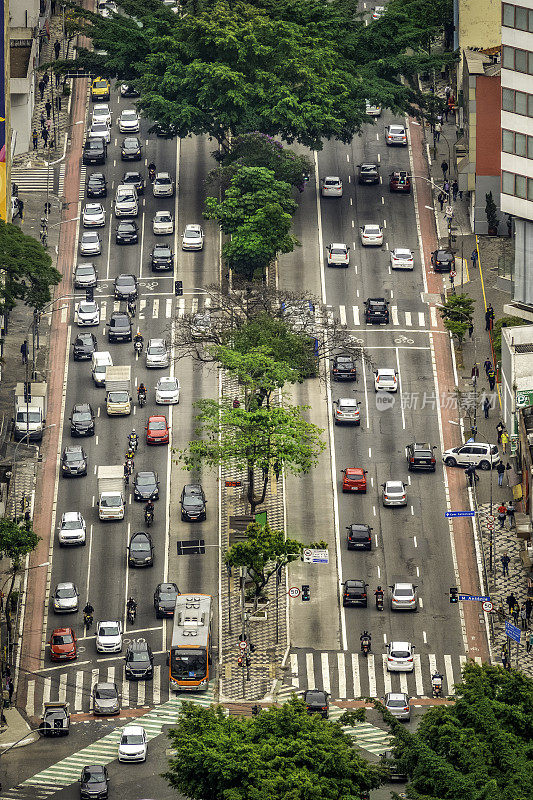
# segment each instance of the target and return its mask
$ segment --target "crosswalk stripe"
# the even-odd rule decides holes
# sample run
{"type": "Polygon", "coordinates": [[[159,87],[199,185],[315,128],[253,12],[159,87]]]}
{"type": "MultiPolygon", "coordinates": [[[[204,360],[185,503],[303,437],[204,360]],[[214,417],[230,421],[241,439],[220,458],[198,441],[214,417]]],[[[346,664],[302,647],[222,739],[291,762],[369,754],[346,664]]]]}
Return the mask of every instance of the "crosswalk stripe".
{"type": "Polygon", "coordinates": [[[298,675],[298,661],[297,654],[293,653],[290,656],[291,665],[292,681],[292,685],[297,688],[299,686],[298,675]]]}
{"type": "Polygon", "coordinates": [[[387,669],[387,653],[382,654],[382,659],[384,679],[385,689],[385,693],[391,692],[392,688],[391,676],[387,669]]]}
{"type": "Polygon", "coordinates": [[[315,688],[316,684],[314,676],[314,670],[313,653],[306,653],[306,662],[307,684],[308,688],[315,688]]]}
{"type": "Polygon", "coordinates": [[[198,300],[197,296],[192,298],[191,307],[191,314],[193,315],[197,313],[198,309],[198,300]]]}
{"type": "Polygon", "coordinates": [[[339,310],[340,324],[344,326],[348,325],[347,324],[346,308],[344,305],[340,305],[342,306],[339,306],[339,310]]]}
{"type": "Polygon", "coordinates": [[[354,697],[359,697],[361,694],[361,690],[359,670],[359,666],[358,655],[354,653],[351,657],[352,663],[352,680],[354,693],[354,697]]]}
{"type": "Polygon", "coordinates": [[[339,688],[338,693],[340,698],[347,698],[346,687],[346,680],[345,657],[345,652],[337,652],[337,665],[339,688]]]}
{"type": "Polygon", "coordinates": [[[166,313],[166,318],[170,318],[172,314],[172,299],[167,297],[166,302],[166,310],[165,315],[166,313]]]}
{"type": "Polygon", "coordinates": [[[59,702],[66,702],[67,680],[67,675],[68,674],[64,673],[60,675],[59,686],[59,702]]]}
{"type": "Polygon", "coordinates": [[[402,672],[399,676],[400,678],[400,691],[406,693],[407,695],[408,691],[407,674],[402,672]]]}
{"type": "Polygon", "coordinates": [[[453,692],[454,683],[454,679],[452,666],[451,655],[444,655],[444,662],[446,677],[447,685],[447,689],[449,694],[453,692]]]}
{"type": "Polygon", "coordinates": [[[81,711],[83,707],[83,683],[84,675],[83,671],[79,670],[76,673],[75,686],[74,711],[81,711]]]}
{"type": "Polygon", "coordinates": [[[178,299],[177,310],[177,317],[181,319],[184,315],[185,311],[185,298],[182,297],[178,299]]]}
{"type": "Polygon", "coordinates": [[[357,328],[360,324],[359,307],[357,306],[353,306],[352,308],[353,310],[354,324],[357,328]]]}
{"type": "Polygon", "coordinates": [[[137,688],[137,704],[142,707],[145,703],[145,693],[146,685],[144,681],[139,681],[137,688]]]}
{"type": "Polygon", "coordinates": [[[43,703],[49,702],[50,700],[51,686],[51,678],[52,677],[48,676],[44,679],[43,694],[43,703]]]}
{"type": "Polygon", "coordinates": [[[405,314],[405,321],[406,327],[411,327],[412,325],[412,323],[411,312],[406,311],[405,314]]]}
{"type": "Polygon", "coordinates": [[[329,673],[329,662],[328,653],[323,652],[321,655],[322,677],[322,684],[325,691],[329,694],[331,694],[330,678],[329,673]]]}
{"type": "Polygon", "coordinates": [[[424,693],[423,681],[421,665],[421,661],[420,654],[414,654],[414,668],[416,688],[416,692],[418,696],[422,696],[424,693]]]}
{"type": "Polygon", "coordinates": [[[477,663],[480,667],[482,665],[482,661],[481,657],[477,656],[474,658],[476,665],[477,663]]]}
{"type": "Polygon", "coordinates": [[[146,299],[140,299],[139,306],[139,312],[140,314],[145,310],[147,303],[146,299]]]}
{"type": "Polygon", "coordinates": [[[19,193],[40,192],[47,192],[47,187],[52,193],[54,184],[54,168],[42,167],[44,168],[33,168],[11,169],[11,180],[19,187],[19,193]]]}
{"type": "Polygon", "coordinates": [[[369,696],[375,697],[377,693],[376,684],[376,677],[374,659],[374,655],[369,653],[367,657],[368,665],[369,693],[369,696]]]}
{"type": "Polygon", "coordinates": [[[429,657],[429,666],[430,674],[433,675],[437,670],[436,658],[435,654],[429,654],[428,659],[429,657]]]}
{"type": "Polygon", "coordinates": [[[130,686],[128,681],[124,681],[122,685],[122,694],[121,703],[123,708],[129,708],[129,686],[130,686]]]}
{"type": "Polygon", "coordinates": [[[462,675],[462,670],[467,660],[465,655],[462,655],[458,658],[460,658],[461,669],[461,673],[462,675]]]}
{"type": "Polygon", "coordinates": [[[430,321],[431,327],[436,328],[438,325],[436,310],[435,306],[430,306],[430,321]]]}
{"type": "Polygon", "coordinates": [[[115,682],[115,667],[116,666],[112,665],[107,668],[107,681],[111,683],[115,682]]]}
{"type": "Polygon", "coordinates": [[[398,312],[398,307],[396,306],[392,306],[391,309],[391,316],[393,325],[399,325],[398,312]]]}
{"type": "Polygon", "coordinates": [[[155,319],[158,317],[159,311],[159,300],[158,298],[154,298],[153,302],[152,313],[152,318],[155,319]]]}
{"type": "Polygon", "coordinates": [[[154,669],[154,675],[152,683],[152,701],[154,705],[158,705],[160,702],[160,693],[161,671],[161,665],[156,665],[154,669]]]}
{"type": "Polygon", "coordinates": [[[425,316],[424,312],[418,312],[418,323],[419,327],[425,327],[425,316]]]}
{"type": "Polygon", "coordinates": [[[105,324],[107,317],[107,300],[106,302],[105,300],[101,302],[100,307],[101,314],[100,319],[101,319],[101,323],[105,324]]]}

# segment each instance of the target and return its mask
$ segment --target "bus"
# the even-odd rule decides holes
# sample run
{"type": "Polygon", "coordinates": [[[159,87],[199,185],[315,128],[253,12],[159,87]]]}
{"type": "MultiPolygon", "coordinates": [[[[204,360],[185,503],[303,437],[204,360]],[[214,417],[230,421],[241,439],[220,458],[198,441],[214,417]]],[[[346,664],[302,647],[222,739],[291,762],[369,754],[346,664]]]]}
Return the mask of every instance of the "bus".
{"type": "Polygon", "coordinates": [[[192,593],[178,595],[175,608],[171,646],[169,656],[169,675],[170,689],[176,691],[207,691],[209,683],[211,668],[211,635],[213,598],[209,595],[192,593]]]}

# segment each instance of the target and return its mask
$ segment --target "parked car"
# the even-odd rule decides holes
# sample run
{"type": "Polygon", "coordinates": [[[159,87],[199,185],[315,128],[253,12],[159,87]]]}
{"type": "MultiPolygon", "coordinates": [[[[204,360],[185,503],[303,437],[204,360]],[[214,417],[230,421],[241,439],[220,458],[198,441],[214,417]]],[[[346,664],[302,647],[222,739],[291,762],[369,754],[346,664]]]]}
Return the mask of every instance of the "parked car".
{"type": "Polygon", "coordinates": [[[461,466],[472,466],[485,470],[489,470],[497,465],[500,461],[498,446],[480,442],[471,442],[459,447],[451,448],[445,451],[442,457],[444,462],[448,467],[461,466]]]}
{"type": "Polygon", "coordinates": [[[181,517],[182,521],[202,521],[206,519],[206,498],[201,484],[186,484],[183,488],[180,501],[181,509],[181,517]]]}
{"type": "Polygon", "coordinates": [[[431,253],[431,263],[435,272],[449,272],[455,269],[455,255],[450,251],[443,249],[437,249],[431,253]]]}

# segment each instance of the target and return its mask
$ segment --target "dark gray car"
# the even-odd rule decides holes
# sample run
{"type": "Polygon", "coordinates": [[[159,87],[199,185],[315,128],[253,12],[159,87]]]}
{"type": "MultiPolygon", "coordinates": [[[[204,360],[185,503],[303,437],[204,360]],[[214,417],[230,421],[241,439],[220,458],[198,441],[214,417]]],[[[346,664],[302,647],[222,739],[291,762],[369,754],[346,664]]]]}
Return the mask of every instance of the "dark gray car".
{"type": "Polygon", "coordinates": [[[99,682],[94,685],[92,693],[92,699],[93,713],[96,715],[105,715],[118,714],[120,711],[120,697],[118,691],[117,684],[109,682],[99,682]]]}
{"type": "Polygon", "coordinates": [[[82,771],[80,781],[80,797],[84,800],[105,800],[108,796],[108,788],[109,780],[106,767],[102,765],[86,765],[82,771]]]}
{"type": "Polygon", "coordinates": [[[75,269],[74,274],[74,284],[75,288],[94,288],[97,284],[97,271],[92,263],[87,263],[83,264],[78,264],[75,269]]]}

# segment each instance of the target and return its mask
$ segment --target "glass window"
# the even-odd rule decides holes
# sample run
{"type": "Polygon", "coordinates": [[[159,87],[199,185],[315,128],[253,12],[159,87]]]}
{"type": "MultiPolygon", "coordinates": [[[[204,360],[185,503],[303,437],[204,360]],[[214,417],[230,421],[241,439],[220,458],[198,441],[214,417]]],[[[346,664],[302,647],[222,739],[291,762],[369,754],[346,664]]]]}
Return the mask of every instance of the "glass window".
{"type": "Polygon", "coordinates": [[[527,111],[527,107],[528,95],[523,92],[515,92],[515,113],[519,114],[526,115],[527,111]]]}
{"type": "Polygon", "coordinates": [[[515,65],[514,67],[516,71],[524,73],[528,72],[528,52],[524,50],[519,49],[515,49],[515,65]]]}
{"type": "Polygon", "coordinates": [[[528,178],[528,195],[527,199],[531,201],[533,201],[533,180],[532,178],[528,178]]]}
{"type": "Polygon", "coordinates": [[[527,139],[527,156],[529,159],[533,159],[533,136],[528,136],[527,139]]]}
{"type": "Polygon", "coordinates": [[[517,175],[515,177],[515,194],[517,197],[526,199],[527,193],[527,180],[525,176],[517,175]]]}
{"type": "Polygon", "coordinates": [[[503,49],[502,58],[502,67],[509,69],[514,69],[514,48],[507,46],[503,46],[502,51],[503,49]]]}
{"type": "Polygon", "coordinates": [[[502,174],[502,192],[506,194],[513,195],[514,193],[514,175],[511,173],[503,171],[502,174]]]}
{"type": "Polygon", "coordinates": [[[530,32],[533,32],[533,10],[529,10],[528,15],[529,21],[528,28],[530,32]]]}
{"type": "Polygon", "coordinates": [[[511,131],[503,130],[502,133],[502,148],[503,152],[510,153],[514,153],[514,136],[511,131]]]}
{"type": "Polygon", "coordinates": [[[502,107],[504,111],[514,112],[514,91],[507,88],[502,88],[502,107]]]}
{"type": "Polygon", "coordinates": [[[503,3],[502,20],[502,25],[509,27],[514,27],[514,6],[507,3],[503,3]]]}
{"type": "Polygon", "coordinates": [[[520,7],[516,7],[515,12],[515,27],[520,30],[524,30],[524,31],[528,29],[528,9],[520,7]]]}
{"type": "Polygon", "coordinates": [[[515,133],[515,153],[519,156],[526,157],[527,153],[527,145],[526,140],[527,138],[525,134],[519,133],[515,133]]]}

